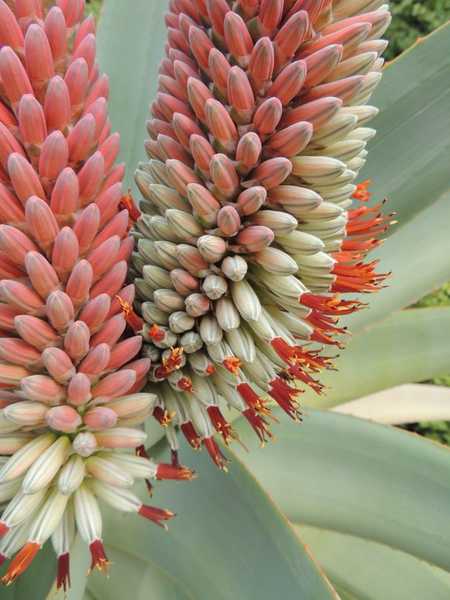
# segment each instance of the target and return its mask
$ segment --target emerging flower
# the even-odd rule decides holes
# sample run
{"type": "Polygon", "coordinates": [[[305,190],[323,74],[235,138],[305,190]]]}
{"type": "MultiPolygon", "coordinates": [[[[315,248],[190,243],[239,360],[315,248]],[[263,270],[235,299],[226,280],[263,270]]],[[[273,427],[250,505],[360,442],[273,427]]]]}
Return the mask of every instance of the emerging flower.
{"type": "Polygon", "coordinates": [[[338,326],[338,318],[364,306],[355,299],[343,300],[338,294],[377,291],[386,275],[375,273],[376,261],[364,263],[365,254],[380,243],[376,237],[386,229],[389,218],[381,215],[379,206],[353,207],[353,199],[368,200],[367,186],[354,184],[367,156],[366,143],[376,132],[365,125],[378,111],[366,103],[380,80],[386,41],[380,39],[390,22],[390,14],[381,2],[330,0],[172,0],[167,18],[168,42],[160,69],[158,94],[147,127],[150,137],[145,146],[151,161],[138,167],[135,179],[145,199],[141,204],[142,215],[136,223],[137,252],[133,256],[133,270],[143,320],[144,354],[154,361],[148,377],[161,401],[153,414],[165,426],[173,450],[177,448],[174,425],[179,427],[193,448],[203,444],[218,467],[226,463],[213,437],[217,431],[227,443],[236,436],[221,410],[227,405],[241,412],[263,442],[270,438],[268,400],[277,402],[293,419],[301,420],[298,381],[321,393],[317,372],[333,367],[329,355],[322,355],[323,344],[341,346],[345,329],[338,326]]]}
{"type": "Polygon", "coordinates": [[[141,393],[151,362],[149,358],[134,360],[142,345],[142,337],[136,336],[120,341],[127,324],[121,308],[134,300],[134,286],[125,284],[128,259],[132,251],[128,210],[121,208],[123,165],[114,165],[119,149],[119,134],[112,134],[107,112],[108,78],[100,74],[95,59],[94,20],[83,18],[84,0],[60,0],[51,8],[40,0],[6,3],[0,0],[0,224],[0,504],[5,507],[0,519],[0,563],[13,558],[2,582],[9,584],[24,571],[50,536],[58,557],[58,586],[66,589],[69,583],[69,550],[76,531],[88,543],[92,554],[92,567],[106,568],[107,562],[102,543],[102,523],[98,498],[121,511],[136,512],[160,525],[173,516],[171,512],[146,506],[129,490],[135,479],[190,479],[193,473],[179,464],[157,465],[142,454],[145,434],[139,426],[155,409],[157,398],[153,394],[141,393]]]}

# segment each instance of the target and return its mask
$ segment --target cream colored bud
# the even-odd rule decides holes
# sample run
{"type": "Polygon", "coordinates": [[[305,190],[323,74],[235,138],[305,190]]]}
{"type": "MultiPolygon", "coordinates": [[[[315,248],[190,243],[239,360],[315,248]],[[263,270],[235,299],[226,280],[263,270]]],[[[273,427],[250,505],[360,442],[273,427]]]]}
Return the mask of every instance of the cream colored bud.
{"type": "Polygon", "coordinates": [[[225,258],[221,264],[221,268],[224,275],[229,279],[236,282],[243,280],[247,273],[248,267],[247,262],[240,256],[236,255],[234,256],[230,256],[225,258]]]}
{"type": "Polygon", "coordinates": [[[80,432],[74,439],[72,445],[74,451],[82,457],[87,457],[94,453],[98,446],[97,441],[94,434],[90,432],[80,432]]]}
{"type": "Polygon", "coordinates": [[[74,454],[68,460],[61,470],[58,476],[57,485],[60,492],[65,495],[69,496],[76,491],[83,481],[85,476],[85,464],[80,455],[74,454]]]}
{"type": "Polygon", "coordinates": [[[226,252],[227,248],[227,244],[223,238],[217,236],[209,235],[202,235],[197,241],[197,246],[203,258],[210,263],[215,263],[221,260],[226,252]]]}
{"type": "Polygon", "coordinates": [[[193,317],[199,317],[209,312],[210,306],[210,302],[208,298],[204,295],[199,293],[195,293],[188,296],[185,300],[185,305],[187,314],[193,317]]]}
{"type": "Polygon", "coordinates": [[[180,337],[180,344],[183,348],[186,354],[193,353],[198,351],[203,346],[203,342],[201,337],[197,332],[191,331],[186,333],[180,337]]]}
{"type": "Polygon", "coordinates": [[[173,285],[168,271],[160,267],[153,265],[145,265],[143,268],[143,275],[144,279],[148,285],[150,285],[153,289],[166,288],[171,289],[173,285]]]}
{"type": "Polygon", "coordinates": [[[220,342],[223,336],[223,332],[218,323],[215,317],[211,315],[206,315],[201,318],[200,324],[199,331],[201,338],[205,344],[216,344],[220,342]]]}
{"type": "Polygon", "coordinates": [[[219,275],[212,274],[207,276],[204,280],[202,285],[202,289],[208,298],[212,300],[217,300],[223,296],[226,292],[228,288],[227,282],[225,278],[219,275]]]}
{"type": "Polygon", "coordinates": [[[46,450],[40,455],[27,472],[23,481],[22,486],[24,493],[29,494],[34,494],[40,490],[46,488],[50,483],[65,461],[70,448],[70,439],[66,436],[61,436],[46,450]]]}
{"type": "Polygon", "coordinates": [[[169,320],[169,324],[170,328],[173,332],[177,334],[181,334],[192,329],[193,329],[195,322],[194,317],[190,316],[185,312],[181,311],[176,311],[170,315],[169,320]]]}
{"type": "Polygon", "coordinates": [[[234,304],[232,300],[228,298],[222,298],[216,302],[214,312],[219,325],[225,332],[230,331],[239,327],[240,323],[240,318],[239,313],[234,304]]]}
{"type": "Polygon", "coordinates": [[[247,281],[234,282],[231,286],[231,294],[236,307],[243,319],[247,321],[258,320],[261,314],[261,305],[257,295],[251,286],[247,281]]]}

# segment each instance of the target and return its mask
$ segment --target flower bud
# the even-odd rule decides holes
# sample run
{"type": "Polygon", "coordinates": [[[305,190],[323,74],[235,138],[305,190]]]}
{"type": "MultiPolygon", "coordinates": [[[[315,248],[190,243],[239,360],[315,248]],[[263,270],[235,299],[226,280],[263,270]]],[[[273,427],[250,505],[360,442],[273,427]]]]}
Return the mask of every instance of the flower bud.
{"type": "Polygon", "coordinates": [[[202,289],[206,296],[212,300],[217,300],[225,294],[228,288],[228,285],[225,279],[218,275],[212,274],[207,276],[204,280],[202,285],[202,289]]]}
{"type": "Polygon", "coordinates": [[[117,422],[117,414],[110,406],[106,407],[99,407],[101,406],[90,409],[83,417],[83,421],[86,426],[91,430],[100,430],[107,429],[111,428],[115,426],[117,422]]]}
{"type": "Polygon", "coordinates": [[[170,315],[169,320],[169,325],[171,330],[176,334],[180,334],[189,331],[193,328],[195,324],[195,320],[190,316],[186,313],[182,311],[176,311],[170,315]]]}
{"type": "MultiPolygon", "coordinates": [[[[209,235],[202,235],[197,241],[197,246],[203,258],[210,263],[215,263],[221,260],[225,253],[227,249],[227,245],[225,241],[221,238],[217,236],[209,235]]],[[[221,213],[223,209],[220,210],[219,217],[221,213]]]]}
{"type": "Polygon", "coordinates": [[[77,434],[73,441],[72,445],[73,449],[79,456],[83,457],[87,457],[91,455],[96,451],[98,446],[96,437],[93,433],[89,432],[82,432],[77,434]]]}
{"type": "Polygon", "coordinates": [[[185,299],[185,303],[186,309],[187,314],[193,317],[199,317],[205,314],[209,311],[210,305],[209,299],[202,294],[196,293],[192,294],[185,299]]]}
{"type": "Polygon", "coordinates": [[[237,255],[235,256],[230,256],[225,258],[221,264],[222,271],[226,277],[232,281],[239,281],[243,280],[247,273],[248,267],[247,263],[243,257],[237,255]]]}
{"type": "Polygon", "coordinates": [[[66,433],[74,433],[82,423],[82,420],[79,414],[70,406],[57,406],[47,411],[46,418],[47,424],[54,430],[66,433]]]}
{"type": "Polygon", "coordinates": [[[218,226],[220,230],[225,236],[230,237],[235,236],[239,230],[241,226],[241,222],[239,214],[235,208],[231,206],[226,206],[221,208],[218,214],[217,221],[218,226]]]}

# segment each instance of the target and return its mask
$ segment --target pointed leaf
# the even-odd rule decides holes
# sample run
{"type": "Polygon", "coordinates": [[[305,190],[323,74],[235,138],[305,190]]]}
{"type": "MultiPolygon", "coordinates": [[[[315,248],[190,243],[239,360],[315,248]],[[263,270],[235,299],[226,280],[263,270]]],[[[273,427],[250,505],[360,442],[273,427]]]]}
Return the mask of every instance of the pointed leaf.
{"type": "Polygon", "coordinates": [[[269,445],[263,452],[256,452],[257,443],[240,420],[235,426],[249,452],[237,451],[238,455],[266,489],[287,516],[293,521],[378,541],[427,561],[446,570],[450,570],[450,555],[448,551],[448,541],[450,534],[450,449],[403,431],[352,417],[334,413],[308,410],[303,425],[296,425],[283,419],[277,431],[277,443],[269,445]]]}

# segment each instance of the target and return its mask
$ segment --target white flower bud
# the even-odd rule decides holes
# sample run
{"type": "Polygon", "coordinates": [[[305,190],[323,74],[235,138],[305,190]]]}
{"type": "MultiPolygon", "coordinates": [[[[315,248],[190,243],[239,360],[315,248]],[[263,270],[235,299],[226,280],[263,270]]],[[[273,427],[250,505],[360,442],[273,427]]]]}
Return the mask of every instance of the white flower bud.
{"type": "Polygon", "coordinates": [[[202,288],[207,297],[213,300],[217,300],[223,296],[226,292],[228,288],[227,282],[225,278],[215,274],[211,274],[206,277],[203,282],[202,288]]]}
{"type": "Polygon", "coordinates": [[[56,440],[56,435],[52,433],[46,433],[32,440],[14,454],[0,470],[0,481],[7,481],[19,477],[26,472],[29,468],[51,445],[56,440]]]}
{"type": "Polygon", "coordinates": [[[94,434],[90,432],[80,432],[74,439],[72,445],[74,451],[82,457],[87,457],[96,451],[98,446],[97,441],[94,434]]]}
{"type": "Polygon", "coordinates": [[[209,314],[202,317],[200,323],[199,332],[202,340],[206,345],[212,344],[216,344],[220,342],[223,336],[223,332],[214,316],[209,314]]]}
{"type": "Polygon", "coordinates": [[[176,311],[169,316],[169,325],[171,330],[176,334],[180,334],[193,329],[195,322],[194,318],[190,316],[185,312],[181,311],[176,311]]]}
{"type": "Polygon", "coordinates": [[[247,262],[241,256],[237,255],[235,256],[230,256],[225,258],[221,264],[221,268],[224,275],[229,279],[236,282],[242,280],[246,275],[248,268],[247,262]]]}
{"type": "Polygon", "coordinates": [[[123,487],[130,487],[133,483],[133,477],[119,466],[106,458],[95,455],[87,459],[86,466],[88,473],[95,478],[114,486],[123,487]]]}
{"type": "Polygon", "coordinates": [[[239,327],[240,323],[240,318],[239,313],[236,308],[232,300],[228,298],[220,298],[215,305],[215,315],[219,325],[225,332],[230,331],[239,327]]]}
{"type": "Polygon", "coordinates": [[[235,306],[244,320],[249,321],[259,320],[261,313],[261,305],[257,295],[256,294],[253,289],[247,281],[241,281],[235,282],[231,285],[231,293],[235,306]]]}
{"type": "Polygon", "coordinates": [[[77,454],[73,454],[62,468],[58,476],[57,485],[60,492],[65,495],[70,496],[82,483],[85,476],[85,464],[82,458],[77,454]]]}
{"type": "Polygon", "coordinates": [[[70,439],[65,436],[60,436],[49,448],[43,452],[26,473],[22,486],[24,493],[29,494],[34,494],[40,490],[48,486],[66,459],[70,446],[70,439]]]}

